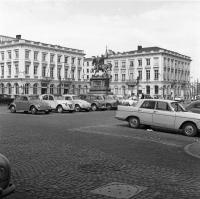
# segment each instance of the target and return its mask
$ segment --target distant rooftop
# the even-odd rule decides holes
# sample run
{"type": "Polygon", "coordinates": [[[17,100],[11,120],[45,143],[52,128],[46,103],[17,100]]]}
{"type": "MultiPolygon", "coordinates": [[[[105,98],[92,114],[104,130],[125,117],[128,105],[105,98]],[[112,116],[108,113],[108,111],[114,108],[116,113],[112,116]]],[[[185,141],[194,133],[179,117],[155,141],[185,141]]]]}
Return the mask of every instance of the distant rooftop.
{"type": "Polygon", "coordinates": [[[21,35],[16,35],[15,39],[14,37],[12,37],[0,35],[0,46],[16,44],[20,43],[18,42],[25,44],[30,44],[39,46],[43,47],[54,48],[58,49],[58,50],[71,51],[75,53],[83,54],[85,55],[84,51],[82,50],[72,48],[64,47],[58,45],[54,45],[45,43],[39,42],[23,39],[22,40],[21,35]]]}

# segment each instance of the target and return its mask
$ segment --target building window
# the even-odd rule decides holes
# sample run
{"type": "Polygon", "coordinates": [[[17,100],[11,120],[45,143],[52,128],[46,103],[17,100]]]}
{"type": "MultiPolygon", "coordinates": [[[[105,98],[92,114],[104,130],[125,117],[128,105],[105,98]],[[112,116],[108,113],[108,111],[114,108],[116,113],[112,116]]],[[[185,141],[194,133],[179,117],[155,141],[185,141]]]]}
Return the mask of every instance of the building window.
{"type": "Polygon", "coordinates": [[[4,52],[1,52],[1,60],[4,61],[4,52]]]}
{"type": "Polygon", "coordinates": [[[30,50],[25,50],[25,59],[30,59],[30,50]]]}
{"type": "Polygon", "coordinates": [[[68,63],[68,57],[66,55],[64,58],[64,62],[67,63],[68,63]]]}
{"type": "Polygon", "coordinates": [[[29,94],[29,84],[27,84],[29,83],[25,84],[25,94],[29,94]]]}
{"type": "Polygon", "coordinates": [[[1,92],[1,94],[4,94],[5,92],[5,88],[3,83],[2,82],[0,86],[1,92]]]}
{"type": "Polygon", "coordinates": [[[4,64],[2,64],[1,67],[1,75],[3,78],[4,74],[4,64]]]}
{"type": "Polygon", "coordinates": [[[50,54],[50,63],[53,63],[54,61],[54,54],[50,54]]]}
{"type": "Polygon", "coordinates": [[[45,77],[46,75],[46,66],[43,66],[42,69],[42,77],[45,77]]]}
{"type": "Polygon", "coordinates": [[[50,94],[54,94],[54,85],[52,83],[50,86],[50,94]]]}
{"type": "Polygon", "coordinates": [[[79,67],[81,64],[81,59],[79,57],[78,62],[79,67]]]}
{"type": "Polygon", "coordinates": [[[11,51],[8,51],[8,59],[11,59],[11,51]]]}
{"type": "Polygon", "coordinates": [[[159,88],[156,84],[155,87],[155,94],[158,94],[159,88]]]}
{"type": "Polygon", "coordinates": [[[118,95],[118,88],[116,86],[114,93],[115,91],[115,95],[118,95]]]}
{"type": "Polygon", "coordinates": [[[72,79],[74,80],[75,78],[75,71],[73,69],[71,72],[72,79]]]}
{"type": "Polygon", "coordinates": [[[36,82],[33,86],[33,94],[37,94],[38,86],[36,82]]]}
{"type": "Polygon", "coordinates": [[[130,80],[133,80],[133,73],[130,73],[130,80]]]}
{"type": "Polygon", "coordinates": [[[154,70],[154,80],[158,80],[159,73],[158,70],[154,70]]]}
{"type": "Polygon", "coordinates": [[[61,77],[61,68],[59,66],[57,69],[57,77],[60,81],[61,77]]]}
{"type": "Polygon", "coordinates": [[[11,65],[9,63],[8,68],[8,75],[11,76],[11,65]]]}
{"type": "Polygon", "coordinates": [[[150,64],[150,58],[147,58],[146,61],[146,65],[149,66],[150,64]]]}
{"type": "Polygon", "coordinates": [[[150,92],[150,86],[148,84],[146,87],[146,94],[148,94],[149,96],[150,92]]]}
{"type": "Polygon", "coordinates": [[[50,67],[50,77],[53,78],[54,78],[54,67],[50,67]]]}
{"type": "Polygon", "coordinates": [[[15,90],[15,94],[19,94],[19,87],[18,83],[15,83],[14,86],[15,90]]]}
{"type": "Polygon", "coordinates": [[[42,53],[42,61],[45,62],[46,62],[46,58],[47,54],[46,53],[42,53]]]}
{"type": "Polygon", "coordinates": [[[118,68],[118,61],[115,61],[115,68],[118,68]]]}
{"type": "MultiPolygon", "coordinates": [[[[158,57],[154,57],[153,59],[154,63],[154,66],[158,66],[159,64],[159,58],[158,57]]],[[[164,64],[166,67],[166,59],[164,57],[164,64]]]]}
{"type": "Polygon", "coordinates": [[[87,79],[89,79],[89,75],[87,75],[87,79]]]}
{"type": "Polygon", "coordinates": [[[125,74],[122,74],[122,81],[125,81],[125,74]]]}
{"type": "Polygon", "coordinates": [[[29,69],[30,65],[26,64],[25,67],[25,75],[28,75],[29,73],[29,69]]]}
{"type": "Polygon", "coordinates": [[[138,66],[142,66],[142,59],[139,59],[138,62],[138,66]]]}
{"type": "Polygon", "coordinates": [[[142,71],[138,71],[139,80],[142,80],[142,71]]]}
{"type": "Polygon", "coordinates": [[[72,61],[71,59],[73,65],[74,63],[75,65],[75,57],[72,57],[72,61]]]}
{"type": "Polygon", "coordinates": [[[38,69],[38,65],[34,65],[34,75],[37,75],[38,69]]]}
{"type": "Polygon", "coordinates": [[[8,94],[12,94],[12,87],[10,83],[8,83],[7,86],[8,90],[8,94]]]}
{"type": "Polygon", "coordinates": [[[150,70],[146,70],[146,80],[150,80],[150,70]]]}
{"type": "Polygon", "coordinates": [[[60,63],[61,63],[61,55],[58,55],[57,58],[57,62],[60,63]]]}
{"type": "Polygon", "coordinates": [[[118,81],[118,74],[115,74],[114,78],[115,77],[114,81],[118,81]]]}
{"type": "Polygon", "coordinates": [[[17,50],[19,49],[15,50],[15,58],[18,59],[19,57],[19,50],[17,50]]]}
{"type": "Polygon", "coordinates": [[[81,70],[78,70],[78,80],[82,79],[81,78],[81,70]]]}
{"type": "Polygon", "coordinates": [[[132,59],[130,62],[130,67],[134,67],[134,61],[132,59]]]}
{"type": "Polygon", "coordinates": [[[36,51],[34,51],[34,61],[37,61],[38,59],[38,52],[36,51]]]}
{"type": "Polygon", "coordinates": [[[125,68],[126,66],[126,62],[123,61],[122,64],[122,68],[125,68]]]}
{"type": "Polygon", "coordinates": [[[15,74],[18,75],[19,73],[19,68],[18,64],[15,64],[15,74]]]}
{"type": "Polygon", "coordinates": [[[68,70],[69,69],[65,68],[65,79],[69,78],[68,77],[68,70]]]}

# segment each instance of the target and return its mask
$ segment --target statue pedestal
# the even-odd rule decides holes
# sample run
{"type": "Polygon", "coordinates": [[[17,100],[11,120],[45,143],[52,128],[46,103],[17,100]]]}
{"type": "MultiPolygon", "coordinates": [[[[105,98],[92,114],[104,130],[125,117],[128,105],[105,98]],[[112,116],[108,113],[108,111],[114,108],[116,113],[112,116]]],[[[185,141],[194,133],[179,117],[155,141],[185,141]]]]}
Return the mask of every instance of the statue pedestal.
{"type": "Polygon", "coordinates": [[[92,76],[92,78],[90,80],[91,87],[90,88],[89,94],[102,94],[106,95],[113,94],[111,91],[110,86],[109,88],[109,84],[110,78],[106,76],[92,76]]]}

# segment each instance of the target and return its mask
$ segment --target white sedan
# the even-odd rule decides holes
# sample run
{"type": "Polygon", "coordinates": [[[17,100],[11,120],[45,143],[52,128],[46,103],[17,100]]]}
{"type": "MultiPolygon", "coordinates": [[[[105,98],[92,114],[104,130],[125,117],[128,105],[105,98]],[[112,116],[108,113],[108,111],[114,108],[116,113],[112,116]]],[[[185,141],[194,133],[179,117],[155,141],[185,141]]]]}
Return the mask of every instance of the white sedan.
{"type": "Polygon", "coordinates": [[[118,110],[116,112],[116,118],[120,120],[128,121],[130,127],[134,128],[138,128],[140,124],[151,126],[155,126],[165,128],[177,130],[181,129],[183,133],[188,136],[195,136],[200,130],[200,114],[185,111],[184,107],[179,103],[175,101],[168,100],[154,99],[142,99],[135,105],[137,106],[118,106],[118,110]]]}

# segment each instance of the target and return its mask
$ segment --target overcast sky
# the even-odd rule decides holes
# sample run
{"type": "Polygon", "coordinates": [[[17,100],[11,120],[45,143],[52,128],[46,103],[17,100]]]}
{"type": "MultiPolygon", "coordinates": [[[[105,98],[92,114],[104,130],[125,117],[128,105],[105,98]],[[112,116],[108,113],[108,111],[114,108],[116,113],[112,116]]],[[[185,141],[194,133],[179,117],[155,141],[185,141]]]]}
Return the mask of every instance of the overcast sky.
{"type": "Polygon", "coordinates": [[[99,55],[104,53],[107,45],[109,49],[121,52],[135,50],[139,44],[145,47],[156,46],[181,53],[192,57],[191,71],[193,79],[200,78],[200,1],[164,1],[160,0],[154,1],[148,1],[120,0],[122,1],[108,0],[53,0],[1,0],[0,5],[0,35],[14,36],[21,33],[22,38],[53,44],[57,44],[62,46],[80,49],[85,51],[87,57],[99,55]]]}

